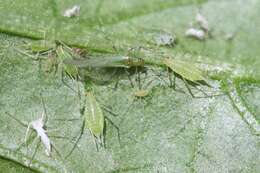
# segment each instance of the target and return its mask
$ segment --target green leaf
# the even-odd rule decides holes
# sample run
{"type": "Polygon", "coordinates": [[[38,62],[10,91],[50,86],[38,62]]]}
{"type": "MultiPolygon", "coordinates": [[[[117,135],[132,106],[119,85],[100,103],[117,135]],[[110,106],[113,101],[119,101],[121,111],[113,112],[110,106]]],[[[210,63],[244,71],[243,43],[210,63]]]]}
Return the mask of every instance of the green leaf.
{"type": "Polygon", "coordinates": [[[14,163],[18,163],[26,167],[31,162],[30,169],[39,172],[165,172],[237,172],[256,173],[260,170],[259,125],[260,70],[259,47],[260,42],[259,33],[260,2],[256,0],[205,1],[179,0],[172,1],[150,0],[136,0],[122,1],[118,0],[94,1],[64,1],[0,0],[0,30],[10,35],[0,34],[0,153],[3,160],[0,165],[5,172],[27,172],[14,163]],[[162,57],[176,57],[185,62],[194,62],[211,78],[210,85],[213,87],[201,86],[197,89],[190,85],[191,91],[200,98],[192,98],[182,80],[176,79],[176,91],[169,87],[167,72],[162,68],[148,67],[147,76],[144,72],[140,74],[140,89],[149,90],[149,96],[136,99],[134,93],[139,86],[137,74],[132,75],[132,82],[125,76],[121,75],[121,71],[97,70],[97,75],[103,75],[112,82],[100,84],[95,82],[95,96],[99,104],[110,109],[102,111],[114,124],[105,120],[105,139],[106,147],[97,151],[90,133],[86,128],[73,153],[66,161],[63,157],[72,149],[76,138],[80,135],[80,128],[82,124],[81,109],[82,100],[75,91],[84,91],[83,83],[67,78],[61,79],[61,68],[56,74],[47,72],[42,68],[48,63],[44,59],[37,61],[17,51],[23,49],[25,43],[31,43],[33,39],[45,39],[51,41],[60,40],[71,46],[85,47],[90,55],[107,57],[107,52],[124,56],[131,54],[130,50],[137,48],[145,60],[161,62],[162,57]],[[4,112],[10,113],[20,120],[28,122],[38,119],[43,111],[41,95],[45,101],[48,117],[47,128],[48,134],[57,151],[53,150],[52,157],[46,156],[42,143],[33,157],[38,141],[33,141],[27,146],[22,144],[27,130],[4,112]],[[185,31],[194,19],[199,7],[208,20],[212,36],[203,42],[184,37],[185,31]],[[177,43],[172,47],[155,45],[154,36],[163,32],[177,36],[177,43]],[[66,18],[62,16],[63,12],[75,4],[80,5],[81,9],[79,18],[66,18]],[[121,147],[118,140],[117,130],[113,125],[120,127],[121,147]],[[232,40],[226,40],[226,34],[237,33],[232,40]],[[204,92],[211,97],[205,97],[204,92]]]}

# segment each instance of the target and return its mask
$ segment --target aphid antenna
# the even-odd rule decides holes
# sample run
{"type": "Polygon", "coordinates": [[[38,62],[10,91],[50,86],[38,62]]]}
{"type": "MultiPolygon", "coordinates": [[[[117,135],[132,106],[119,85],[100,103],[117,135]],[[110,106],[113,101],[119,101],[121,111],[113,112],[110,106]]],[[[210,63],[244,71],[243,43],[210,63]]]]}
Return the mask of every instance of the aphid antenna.
{"type": "Polygon", "coordinates": [[[7,115],[19,123],[21,126],[26,127],[28,126],[28,122],[26,122],[26,123],[18,119],[14,116],[8,112],[5,112],[7,115]]]}
{"type": "Polygon", "coordinates": [[[32,55],[26,52],[21,50],[18,48],[14,47],[14,51],[15,50],[19,53],[28,57],[36,61],[39,60],[39,54],[37,53],[36,55],[32,55]]]}
{"type": "MultiPolygon", "coordinates": [[[[65,48],[69,50],[70,52],[70,54],[73,50],[71,47],[64,42],[60,40],[56,40],[56,42],[63,46],[65,48]]],[[[62,47],[62,51],[65,51],[63,49],[62,47]]]]}
{"type": "Polygon", "coordinates": [[[119,116],[118,113],[114,113],[111,108],[108,107],[102,104],[101,107],[103,110],[116,117],[119,116]]]}
{"type": "Polygon", "coordinates": [[[69,121],[73,122],[75,121],[79,121],[82,119],[76,118],[67,119],[65,118],[56,118],[51,120],[56,121],[69,121]]]}

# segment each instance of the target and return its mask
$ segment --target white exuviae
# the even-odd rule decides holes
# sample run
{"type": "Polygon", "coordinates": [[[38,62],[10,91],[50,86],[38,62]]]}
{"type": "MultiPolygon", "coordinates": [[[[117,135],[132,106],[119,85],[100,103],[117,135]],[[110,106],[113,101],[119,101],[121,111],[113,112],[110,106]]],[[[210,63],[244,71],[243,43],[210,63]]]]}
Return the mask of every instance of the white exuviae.
{"type": "Polygon", "coordinates": [[[80,6],[76,5],[75,4],[72,8],[66,9],[63,15],[65,17],[70,17],[71,18],[72,17],[79,16],[80,8],[80,6]]]}
{"type": "Polygon", "coordinates": [[[51,143],[49,138],[47,134],[45,129],[42,127],[44,127],[43,116],[44,118],[44,113],[42,113],[42,117],[29,123],[28,127],[26,132],[25,141],[26,142],[28,134],[30,129],[32,129],[36,131],[38,137],[40,137],[40,139],[43,144],[45,148],[46,155],[49,156],[50,156],[51,150],[51,143]]]}
{"type": "Polygon", "coordinates": [[[199,40],[204,40],[205,38],[205,32],[203,30],[192,28],[190,28],[186,30],[185,34],[187,37],[191,37],[195,38],[199,40]]]}
{"type": "Polygon", "coordinates": [[[195,19],[198,24],[200,25],[201,29],[202,29],[206,32],[210,31],[209,30],[209,25],[207,19],[199,12],[198,12],[195,19]]]}

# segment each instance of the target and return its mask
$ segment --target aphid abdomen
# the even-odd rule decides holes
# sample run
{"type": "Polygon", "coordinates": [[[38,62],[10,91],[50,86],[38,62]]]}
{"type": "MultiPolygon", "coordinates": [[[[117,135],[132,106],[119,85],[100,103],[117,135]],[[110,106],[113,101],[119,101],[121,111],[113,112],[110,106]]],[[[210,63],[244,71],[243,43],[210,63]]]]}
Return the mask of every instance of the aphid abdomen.
{"type": "Polygon", "coordinates": [[[86,125],[94,136],[97,137],[98,137],[102,136],[104,128],[104,116],[101,108],[99,104],[96,100],[92,92],[87,92],[86,95],[87,98],[86,103],[85,117],[86,121],[86,125]]]}

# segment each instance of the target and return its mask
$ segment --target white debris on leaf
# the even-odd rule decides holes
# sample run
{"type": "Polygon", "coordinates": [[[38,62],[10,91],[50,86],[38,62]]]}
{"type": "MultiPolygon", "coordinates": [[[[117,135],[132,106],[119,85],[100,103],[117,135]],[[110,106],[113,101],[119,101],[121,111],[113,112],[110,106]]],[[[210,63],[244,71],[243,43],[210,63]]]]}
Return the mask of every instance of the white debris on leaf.
{"type": "Polygon", "coordinates": [[[69,18],[79,16],[80,10],[80,6],[76,5],[73,6],[73,7],[66,10],[65,11],[63,15],[65,17],[71,17],[69,18]]]}
{"type": "Polygon", "coordinates": [[[187,37],[191,37],[195,38],[199,40],[204,40],[206,36],[204,31],[199,29],[191,28],[190,28],[186,30],[185,34],[187,37]]]}
{"type": "Polygon", "coordinates": [[[175,38],[173,35],[166,33],[162,34],[160,34],[154,37],[154,39],[157,45],[162,46],[160,45],[165,46],[173,46],[175,42],[176,39],[175,38]]]}
{"type": "Polygon", "coordinates": [[[198,12],[195,19],[198,24],[200,25],[201,29],[202,29],[206,32],[210,31],[209,30],[209,25],[207,19],[199,12],[198,12]]]}
{"type": "Polygon", "coordinates": [[[50,156],[51,150],[51,143],[49,138],[46,133],[46,130],[43,128],[44,124],[43,119],[44,113],[43,113],[41,118],[40,118],[29,123],[26,134],[26,139],[27,137],[27,135],[30,128],[34,129],[36,131],[38,138],[39,136],[41,141],[45,147],[45,151],[47,156],[50,156]]]}

